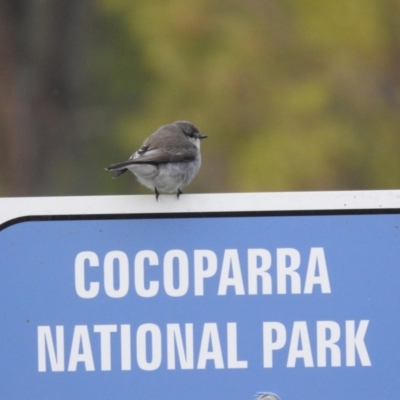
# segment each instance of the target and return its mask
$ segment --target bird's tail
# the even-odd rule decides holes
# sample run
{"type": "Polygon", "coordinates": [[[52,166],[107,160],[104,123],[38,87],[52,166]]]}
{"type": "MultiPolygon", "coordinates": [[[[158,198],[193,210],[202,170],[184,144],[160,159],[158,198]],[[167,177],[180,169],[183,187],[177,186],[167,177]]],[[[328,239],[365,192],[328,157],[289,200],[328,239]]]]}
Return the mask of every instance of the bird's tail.
{"type": "Polygon", "coordinates": [[[110,171],[115,171],[112,176],[113,180],[115,178],[117,178],[128,170],[127,168],[120,168],[123,167],[119,164],[114,164],[109,167],[105,168],[105,170],[110,171]]]}

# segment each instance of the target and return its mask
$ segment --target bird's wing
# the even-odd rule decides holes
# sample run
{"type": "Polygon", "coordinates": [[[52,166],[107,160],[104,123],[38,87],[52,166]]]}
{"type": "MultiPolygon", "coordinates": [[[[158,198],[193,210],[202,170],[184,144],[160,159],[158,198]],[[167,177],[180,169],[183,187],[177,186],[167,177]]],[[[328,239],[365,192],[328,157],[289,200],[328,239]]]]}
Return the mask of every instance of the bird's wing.
{"type": "Polygon", "coordinates": [[[193,161],[196,158],[197,150],[194,145],[189,147],[171,148],[159,149],[161,148],[153,149],[149,148],[149,149],[142,153],[138,152],[130,161],[133,163],[152,163],[156,164],[161,163],[193,161]]]}
{"type": "Polygon", "coordinates": [[[198,150],[194,146],[189,148],[149,149],[141,152],[140,150],[132,156],[129,160],[119,163],[113,164],[106,169],[109,170],[118,170],[129,167],[130,165],[139,164],[156,164],[182,162],[186,162],[191,161],[195,159],[198,150]]]}

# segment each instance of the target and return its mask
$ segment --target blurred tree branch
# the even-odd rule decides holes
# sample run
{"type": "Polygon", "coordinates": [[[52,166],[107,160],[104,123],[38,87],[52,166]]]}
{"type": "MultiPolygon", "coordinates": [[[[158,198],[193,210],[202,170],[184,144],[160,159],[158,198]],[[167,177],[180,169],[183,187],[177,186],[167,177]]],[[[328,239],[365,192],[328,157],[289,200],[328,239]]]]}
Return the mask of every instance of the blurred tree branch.
{"type": "Polygon", "coordinates": [[[161,125],[179,119],[191,120],[210,137],[203,149],[203,168],[188,190],[211,191],[238,191],[396,188],[400,186],[400,67],[400,44],[399,3],[395,0],[339,0],[332,2],[285,0],[248,1],[176,0],[1,0],[0,6],[0,193],[8,195],[90,194],[102,192],[116,193],[137,191],[132,177],[111,181],[101,167],[130,155],[152,131],[161,125]]]}
{"type": "Polygon", "coordinates": [[[76,144],[75,108],[77,99],[82,98],[85,89],[81,61],[81,56],[84,51],[87,23],[86,18],[90,3],[86,0],[65,0],[33,2],[29,0],[3,0],[0,4],[0,127],[4,141],[2,171],[3,181],[7,193],[16,196],[40,194],[44,192],[53,167],[63,157],[76,155],[79,148],[76,144]]]}

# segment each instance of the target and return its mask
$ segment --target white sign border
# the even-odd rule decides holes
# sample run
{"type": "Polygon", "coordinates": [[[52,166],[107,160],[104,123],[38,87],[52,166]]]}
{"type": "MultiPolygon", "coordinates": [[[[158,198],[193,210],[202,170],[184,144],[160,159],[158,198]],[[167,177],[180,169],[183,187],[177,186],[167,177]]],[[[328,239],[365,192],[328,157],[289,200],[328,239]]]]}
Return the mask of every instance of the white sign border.
{"type": "Polygon", "coordinates": [[[0,198],[0,225],[12,220],[26,217],[84,215],[92,216],[99,215],[166,214],[246,212],[281,212],[322,211],[383,210],[400,209],[400,190],[378,190],[375,191],[285,192],[257,193],[190,194],[184,194],[178,200],[175,195],[160,195],[157,202],[154,195],[87,196],[55,197],[34,197],[0,198]]]}

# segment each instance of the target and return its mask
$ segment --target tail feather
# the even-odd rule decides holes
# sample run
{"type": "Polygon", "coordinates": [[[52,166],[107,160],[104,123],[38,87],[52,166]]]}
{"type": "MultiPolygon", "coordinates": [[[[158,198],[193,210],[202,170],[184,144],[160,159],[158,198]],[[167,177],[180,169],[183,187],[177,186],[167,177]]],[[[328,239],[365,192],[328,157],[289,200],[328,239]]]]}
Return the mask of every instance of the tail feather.
{"type": "Polygon", "coordinates": [[[124,173],[129,169],[125,168],[120,168],[122,167],[117,164],[114,164],[109,167],[105,168],[105,170],[110,171],[115,171],[113,175],[112,174],[112,178],[116,178],[120,176],[120,175],[124,173]]]}
{"type": "Polygon", "coordinates": [[[128,170],[129,169],[125,168],[120,170],[115,171],[113,175],[112,176],[113,179],[117,178],[128,170]]]}
{"type": "Polygon", "coordinates": [[[121,174],[125,173],[128,169],[127,167],[132,165],[136,163],[131,160],[129,160],[122,162],[113,164],[106,168],[104,168],[108,171],[113,171],[114,173],[112,176],[112,178],[116,178],[120,176],[121,174]]]}

